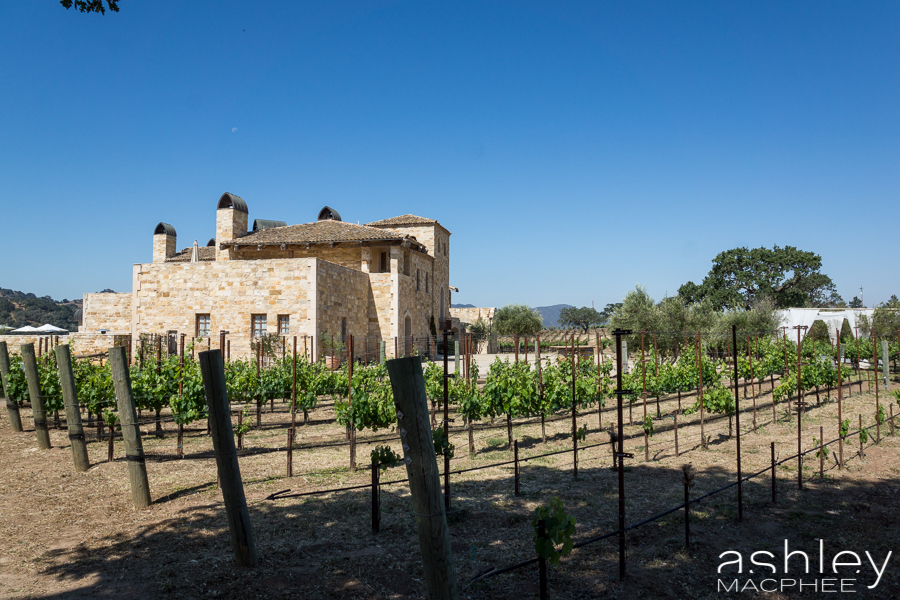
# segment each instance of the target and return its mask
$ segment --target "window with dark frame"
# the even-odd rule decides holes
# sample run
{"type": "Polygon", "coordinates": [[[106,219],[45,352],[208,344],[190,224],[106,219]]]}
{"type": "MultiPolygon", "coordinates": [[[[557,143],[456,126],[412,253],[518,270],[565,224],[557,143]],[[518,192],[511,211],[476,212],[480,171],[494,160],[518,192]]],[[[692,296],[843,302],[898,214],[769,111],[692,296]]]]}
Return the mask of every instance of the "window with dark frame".
{"type": "Polygon", "coordinates": [[[211,321],[209,314],[196,314],[196,337],[207,337],[210,335],[211,321]]]}
{"type": "Polygon", "coordinates": [[[278,331],[279,335],[289,335],[290,331],[290,319],[289,315],[278,315],[278,331]]]}
{"type": "Polygon", "coordinates": [[[264,337],[267,333],[267,315],[262,314],[262,315],[251,315],[252,329],[252,337],[264,337]]]}

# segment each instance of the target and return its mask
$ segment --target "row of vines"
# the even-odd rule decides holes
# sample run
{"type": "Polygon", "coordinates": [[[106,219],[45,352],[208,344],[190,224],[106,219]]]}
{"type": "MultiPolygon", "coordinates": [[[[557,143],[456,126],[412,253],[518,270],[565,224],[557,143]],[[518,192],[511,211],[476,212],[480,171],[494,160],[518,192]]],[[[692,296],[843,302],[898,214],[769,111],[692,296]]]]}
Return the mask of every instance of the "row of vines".
{"type": "MultiPolygon", "coordinates": [[[[512,419],[524,417],[546,417],[563,412],[599,409],[616,396],[612,361],[596,364],[590,358],[572,361],[560,356],[531,363],[495,359],[480,386],[477,364],[472,361],[468,377],[451,377],[447,383],[451,406],[469,430],[469,451],[475,453],[471,426],[478,421],[506,419],[510,446],[513,438],[512,419]]],[[[333,399],[336,422],[347,430],[372,431],[391,427],[397,422],[392,392],[385,364],[358,365],[329,369],[324,361],[310,363],[306,356],[285,356],[265,368],[246,359],[226,362],[226,379],[230,401],[244,417],[239,434],[251,427],[249,414],[255,404],[258,425],[262,406],[277,399],[291,399],[296,389],[295,411],[306,416],[324,396],[333,399]]],[[[658,354],[651,346],[623,377],[623,388],[630,391],[625,400],[633,405],[649,397],[679,394],[691,393],[697,398],[681,412],[689,414],[701,410],[731,417],[734,413],[734,363],[717,358],[719,354],[698,341],[685,343],[669,354],[658,354]]],[[[169,409],[172,420],[181,427],[208,417],[199,363],[173,356],[147,360],[131,367],[132,389],[138,409],[155,412],[158,431],[163,410],[169,409]]],[[[797,345],[782,336],[755,340],[737,360],[737,377],[753,387],[768,380],[773,388],[773,403],[789,401],[798,390],[797,345]]],[[[118,422],[110,367],[92,359],[78,359],[72,364],[80,403],[83,409],[112,427],[118,422]]],[[[851,380],[852,368],[844,361],[839,372],[835,347],[820,341],[808,340],[801,345],[799,390],[804,393],[851,380]]],[[[65,408],[53,354],[46,354],[38,361],[41,389],[47,413],[57,415],[65,408]]],[[[12,355],[7,393],[12,400],[22,403],[29,398],[20,356],[12,355]]],[[[427,394],[434,406],[443,399],[444,373],[442,364],[423,361],[427,394]]],[[[853,363],[872,357],[872,342],[862,340],[846,345],[845,358],[853,363]]],[[[653,431],[653,415],[643,417],[644,430],[651,436],[653,431]]],[[[890,356],[896,356],[897,346],[892,343],[890,356]]]]}

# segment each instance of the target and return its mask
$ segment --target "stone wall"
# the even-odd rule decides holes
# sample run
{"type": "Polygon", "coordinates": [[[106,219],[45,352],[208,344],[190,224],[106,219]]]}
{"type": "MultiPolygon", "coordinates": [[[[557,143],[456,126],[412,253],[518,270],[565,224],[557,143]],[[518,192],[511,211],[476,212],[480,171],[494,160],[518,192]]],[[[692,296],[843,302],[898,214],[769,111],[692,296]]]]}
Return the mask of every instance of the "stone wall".
{"type": "Polygon", "coordinates": [[[99,329],[103,328],[118,334],[131,334],[132,304],[132,293],[89,293],[83,295],[83,309],[84,321],[79,332],[88,333],[97,333],[99,329]]]}
{"type": "Polygon", "coordinates": [[[429,289],[434,298],[434,312],[436,320],[440,320],[439,310],[440,304],[439,291],[443,290],[445,309],[445,314],[442,318],[448,318],[449,297],[448,293],[449,285],[449,242],[450,232],[439,225],[420,225],[412,226],[378,227],[398,234],[414,236],[418,242],[426,246],[429,254],[433,259],[430,266],[429,289]]]}
{"type": "Polygon", "coordinates": [[[497,309],[494,307],[484,308],[476,307],[474,308],[451,308],[450,311],[451,316],[458,319],[462,323],[466,323],[471,324],[477,322],[480,318],[487,322],[492,319],[497,309]]]}
{"type": "Polygon", "coordinates": [[[316,336],[326,335],[330,339],[333,334],[335,340],[340,340],[342,331],[342,320],[345,320],[345,334],[365,338],[369,331],[369,296],[370,288],[368,275],[363,272],[325,261],[314,259],[317,280],[316,336]]]}
{"type": "MultiPolygon", "coordinates": [[[[112,346],[127,346],[130,342],[130,335],[87,333],[72,333],[58,337],[58,345],[69,344],[72,355],[77,356],[106,352],[112,346]]],[[[52,336],[30,335],[0,335],[0,341],[7,343],[7,348],[10,353],[18,353],[21,345],[29,343],[34,344],[36,355],[38,350],[40,339],[49,340],[42,343],[53,347],[55,340],[52,336]]]]}
{"type": "Polygon", "coordinates": [[[400,321],[399,334],[405,336],[405,319],[408,314],[411,320],[412,335],[417,338],[431,336],[430,323],[432,314],[437,320],[436,297],[429,285],[429,292],[425,293],[424,278],[420,279],[420,283],[417,290],[416,281],[416,272],[430,271],[434,259],[420,255],[412,257],[410,275],[400,275],[399,282],[399,311],[400,321]]]}
{"type": "Polygon", "coordinates": [[[140,333],[164,333],[174,331],[194,336],[197,332],[197,315],[206,314],[210,315],[210,332],[215,339],[221,329],[231,332],[231,356],[248,356],[250,352],[249,342],[252,329],[252,315],[266,315],[267,333],[277,333],[278,315],[290,317],[290,335],[316,335],[308,319],[308,300],[315,259],[277,259],[268,261],[225,261],[190,263],[155,263],[135,265],[134,289],[132,302],[135,343],[140,333]]]}
{"type": "MultiPolygon", "coordinates": [[[[392,295],[393,273],[371,273],[368,275],[370,283],[368,317],[369,321],[368,332],[369,338],[388,341],[393,335],[391,328],[392,324],[392,295]]],[[[392,347],[386,351],[391,357],[393,352],[392,347]]]]}

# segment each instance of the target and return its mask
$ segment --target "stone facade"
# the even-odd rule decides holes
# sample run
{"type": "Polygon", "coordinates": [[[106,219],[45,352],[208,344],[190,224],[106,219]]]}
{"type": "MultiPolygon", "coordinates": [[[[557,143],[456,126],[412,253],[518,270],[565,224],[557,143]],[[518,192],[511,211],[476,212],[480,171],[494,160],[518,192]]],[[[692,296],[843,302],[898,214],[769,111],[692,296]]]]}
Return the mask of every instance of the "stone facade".
{"type": "Polygon", "coordinates": [[[462,323],[472,324],[481,319],[487,322],[493,319],[497,309],[493,307],[484,308],[476,307],[474,308],[451,308],[450,313],[453,318],[457,319],[462,323]]]}
{"type": "Polygon", "coordinates": [[[79,332],[92,334],[98,333],[100,329],[105,329],[112,333],[119,334],[130,334],[132,317],[132,293],[90,293],[83,295],[83,312],[84,318],[79,332]]]}
{"type": "Polygon", "coordinates": [[[154,235],[153,262],[134,265],[132,294],[86,294],[83,332],[101,329],[132,334],[134,357],[142,334],[185,334],[190,338],[201,337],[199,348],[219,347],[219,331],[227,331],[232,357],[250,356],[252,339],[264,318],[266,333],[279,333],[279,322],[287,325],[287,339],[298,335],[298,351],[306,348],[317,357],[323,352],[318,341],[323,335],[366,337],[369,349],[384,341],[388,357],[394,355],[394,338],[430,336],[431,319],[449,318],[449,232],[435,221],[407,215],[419,221],[413,226],[385,226],[378,222],[365,226],[342,222],[332,209],[322,211],[318,222],[294,226],[268,226],[248,233],[249,211],[242,198],[224,193],[216,209],[216,249],[201,252],[199,262],[190,262],[184,250],[176,253],[174,227],[160,222],[154,235]]]}
{"type": "Polygon", "coordinates": [[[409,235],[415,237],[417,241],[425,246],[433,261],[427,270],[421,274],[423,291],[424,289],[424,273],[428,272],[428,290],[435,300],[435,317],[438,329],[441,318],[446,319],[450,318],[449,307],[450,303],[449,286],[449,244],[450,232],[435,222],[428,225],[397,225],[379,226],[377,227],[403,235],[409,235]],[[443,316],[440,311],[442,305],[444,309],[443,316]]]}

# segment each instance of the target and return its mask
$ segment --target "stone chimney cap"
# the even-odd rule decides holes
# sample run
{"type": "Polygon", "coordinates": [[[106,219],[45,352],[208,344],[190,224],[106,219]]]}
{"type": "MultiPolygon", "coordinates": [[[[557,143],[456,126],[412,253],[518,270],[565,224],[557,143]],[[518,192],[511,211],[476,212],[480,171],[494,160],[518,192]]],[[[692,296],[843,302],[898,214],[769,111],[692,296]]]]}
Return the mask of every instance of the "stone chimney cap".
{"type": "Polygon", "coordinates": [[[218,202],[217,209],[232,209],[249,214],[248,206],[242,198],[234,194],[227,192],[223,193],[218,202]]]}
{"type": "Polygon", "coordinates": [[[166,223],[160,222],[156,227],[154,231],[154,235],[159,235],[176,236],[176,232],[175,228],[171,225],[166,223]]]}

